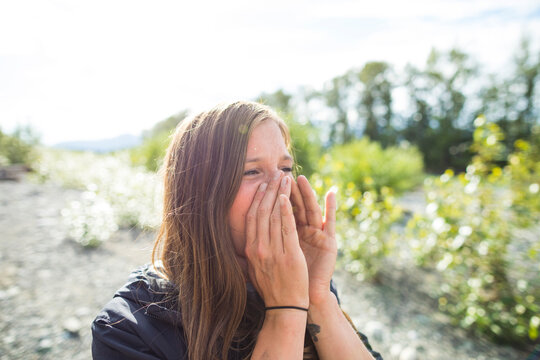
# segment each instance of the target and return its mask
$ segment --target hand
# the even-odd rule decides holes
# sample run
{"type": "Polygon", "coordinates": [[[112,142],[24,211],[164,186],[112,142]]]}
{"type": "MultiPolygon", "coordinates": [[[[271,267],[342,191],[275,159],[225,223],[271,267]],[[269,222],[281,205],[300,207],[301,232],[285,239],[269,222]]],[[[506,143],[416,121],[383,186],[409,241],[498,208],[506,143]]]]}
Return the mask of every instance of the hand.
{"type": "Polygon", "coordinates": [[[312,304],[326,300],[330,289],[330,283],[336,262],[337,252],[337,246],[335,236],[336,208],[336,194],[332,191],[327,193],[325,199],[325,216],[324,220],[315,195],[306,177],[300,175],[297,179],[297,184],[293,181],[291,193],[291,199],[293,206],[297,230],[300,241],[300,245],[307,262],[309,278],[309,299],[312,304]]]}
{"type": "Polygon", "coordinates": [[[260,184],[251,206],[246,216],[246,246],[245,251],[248,262],[248,274],[255,287],[263,299],[266,307],[290,305],[305,307],[309,307],[308,282],[308,272],[305,258],[300,247],[291,203],[288,198],[291,190],[291,184],[294,180],[280,172],[267,184],[260,184]]]}

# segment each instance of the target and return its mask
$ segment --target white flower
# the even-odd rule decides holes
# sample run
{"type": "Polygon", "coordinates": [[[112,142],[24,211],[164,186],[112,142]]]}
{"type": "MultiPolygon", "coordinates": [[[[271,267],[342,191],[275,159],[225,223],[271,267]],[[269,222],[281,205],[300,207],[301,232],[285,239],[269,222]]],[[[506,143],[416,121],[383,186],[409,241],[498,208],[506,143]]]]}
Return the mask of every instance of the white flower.
{"type": "Polygon", "coordinates": [[[470,236],[472,232],[472,228],[469,226],[461,226],[459,229],[459,234],[465,237],[470,236]]]}
{"type": "Polygon", "coordinates": [[[523,292],[527,289],[528,284],[526,280],[520,279],[519,281],[518,279],[517,285],[518,289],[523,292]]]}
{"type": "Polygon", "coordinates": [[[470,278],[469,280],[468,278],[467,284],[472,288],[478,288],[480,287],[482,283],[480,279],[476,278],[470,278]]]}
{"type": "Polygon", "coordinates": [[[437,208],[438,210],[438,205],[435,203],[434,202],[430,202],[426,207],[426,212],[428,215],[432,215],[436,214],[437,208]]]}
{"type": "Polygon", "coordinates": [[[441,217],[437,217],[432,223],[432,227],[435,232],[439,234],[445,231],[446,227],[446,223],[444,219],[441,217]]]}
{"type": "Polygon", "coordinates": [[[438,271],[442,272],[443,271],[451,264],[453,260],[453,256],[449,253],[445,253],[444,257],[439,262],[436,267],[438,271]]]}
{"type": "Polygon", "coordinates": [[[466,185],[464,189],[465,193],[470,194],[474,193],[476,191],[477,187],[477,183],[471,182],[470,183],[466,185]]]}
{"type": "Polygon", "coordinates": [[[489,247],[487,242],[486,241],[482,241],[478,246],[478,253],[483,256],[487,255],[488,253],[489,247]]]}
{"type": "Polygon", "coordinates": [[[465,241],[465,237],[461,235],[457,235],[454,239],[451,245],[451,246],[453,249],[457,249],[461,247],[465,241]]]}
{"type": "Polygon", "coordinates": [[[68,228],[68,235],[75,240],[85,246],[97,246],[102,242],[108,240],[110,237],[118,228],[113,215],[113,209],[107,201],[90,192],[84,192],[81,197],[81,201],[75,201],[71,202],[68,208],[62,209],[61,213],[68,228]]]}

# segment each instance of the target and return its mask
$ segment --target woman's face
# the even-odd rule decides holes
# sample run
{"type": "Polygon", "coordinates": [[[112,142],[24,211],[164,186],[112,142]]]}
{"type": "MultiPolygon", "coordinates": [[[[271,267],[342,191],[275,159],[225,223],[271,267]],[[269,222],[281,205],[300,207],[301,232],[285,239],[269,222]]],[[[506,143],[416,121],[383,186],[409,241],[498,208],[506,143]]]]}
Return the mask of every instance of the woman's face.
{"type": "Polygon", "coordinates": [[[279,127],[273,120],[265,120],[256,127],[249,138],[242,182],[233,203],[229,213],[229,223],[232,231],[233,243],[237,256],[245,273],[247,269],[247,264],[244,251],[245,245],[245,219],[255,194],[260,184],[264,182],[269,183],[273,176],[280,171],[284,172],[286,176],[292,176],[293,160],[287,149],[285,142],[279,127]]]}

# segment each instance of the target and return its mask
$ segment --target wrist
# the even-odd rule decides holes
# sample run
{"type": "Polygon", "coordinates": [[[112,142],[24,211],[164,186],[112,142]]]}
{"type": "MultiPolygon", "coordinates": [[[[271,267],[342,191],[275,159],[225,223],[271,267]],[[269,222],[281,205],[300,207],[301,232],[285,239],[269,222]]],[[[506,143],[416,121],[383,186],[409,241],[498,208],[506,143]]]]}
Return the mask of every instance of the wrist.
{"type": "Polygon", "coordinates": [[[304,331],[307,320],[308,312],[294,309],[278,309],[274,310],[265,312],[264,326],[270,327],[271,328],[275,327],[283,329],[289,332],[295,332],[295,330],[300,330],[304,331]]]}
{"type": "Polygon", "coordinates": [[[280,309],[278,310],[266,311],[264,321],[261,330],[258,335],[256,344],[251,359],[275,358],[280,359],[298,359],[302,357],[303,348],[307,321],[307,312],[294,309],[280,309]]]}
{"type": "Polygon", "coordinates": [[[325,287],[319,291],[311,291],[310,293],[309,302],[310,308],[313,306],[319,306],[330,303],[337,302],[337,299],[335,295],[329,288],[329,286],[328,286],[326,287],[325,287]]]}
{"type": "Polygon", "coordinates": [[[310,303],[308,312],[312,312],[314,311],[319,312],[323,312],[333,308],[339,308],[339,304],[335,295],[329,290],[323,294],[316,296],[310,297],[310,303]]]}

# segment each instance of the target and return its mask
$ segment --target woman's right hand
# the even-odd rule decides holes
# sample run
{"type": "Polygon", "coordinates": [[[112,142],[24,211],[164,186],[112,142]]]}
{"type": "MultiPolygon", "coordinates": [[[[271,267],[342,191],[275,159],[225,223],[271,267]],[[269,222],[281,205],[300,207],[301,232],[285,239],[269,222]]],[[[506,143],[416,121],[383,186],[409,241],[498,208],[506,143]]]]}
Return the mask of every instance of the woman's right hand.
{"type": "Polygon", "coordinates": [[[245,251],[248,262],[248,271],[251,281],[264,301],[266,307],[277,306],[298,306],[307,308],[309,304],[308,270],[305,258],[299,244],[295,220],[289,198],[291,190],[291,177],[285,175],[280,171],[268,184],[264,183],[260,185],[246,216],[246,246],[245,251]]]}

